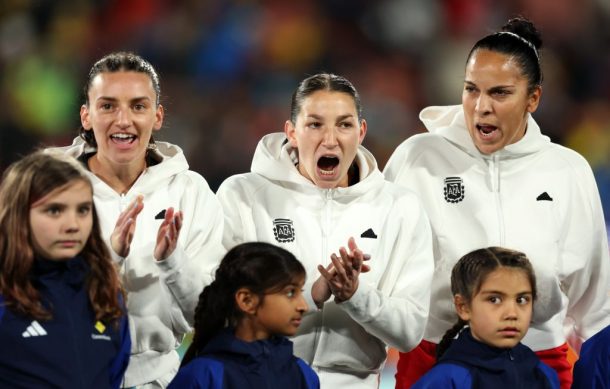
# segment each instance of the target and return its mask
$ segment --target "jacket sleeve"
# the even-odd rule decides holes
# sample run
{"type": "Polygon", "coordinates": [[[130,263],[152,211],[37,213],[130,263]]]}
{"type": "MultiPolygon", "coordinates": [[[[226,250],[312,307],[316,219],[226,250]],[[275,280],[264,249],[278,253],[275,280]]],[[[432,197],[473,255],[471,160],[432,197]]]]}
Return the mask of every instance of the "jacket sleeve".
{"type": "Polygon", "coordinates": [[[184,221],[177,247],[169,257],[162,261],[155,261],[161,272],[161,279],[172,299],[171,314],[174,330],[180,333],[184,333],[189,331],[193,322],[194,312],[198,302],[199,295],[205,286],[211,282],[215,270],[225,250],[222,246],[223,218],[222,210],[218,201],[203,178],[197,175],[191,179],[191,183],[182,189],[180,209],[184,214],[184,221]]]}
{"type": "Polygon", "coordinates": [[[562,287],[568,298],[568,305],[566,321],[564,327],[567,331],[568,342],[578,352],[583,342],[610,324],[610,259],[605,225],[599,193],[591,170],[587,162],[582,158],[582,163],[570,179],[574,181],[572,192],[563,217],[563,231],[560,241],[560,259],[562,275],[562,287]]]}
{"type": "Polygon", "coordinates": [[[369,333],[402,352],[406,352],[417,346],[423,337],[429,311],[431,283],[434,265],[431,230],[427,216],[415,195],[411,192],[397,200],[397,205],[391,211],[393,218],[398,219],[397,235],[385,238],[393,240],[386,245],[392,245],[381,280],[377,288],[362,281],[351,299],[339,304],[349,315],[369,333]]]}
{"type": "Polygon", "coordinates": [[[605,329],[585,342],[583,345],[579,358],[574,366],[574,372],[572,389],[610,389],[610,326],[605,329]]]}
{"type": "Polygon", "coordinates": [[[223,383],[224,368],[221,362],[206,358],[196,358],[184,367],[181,367],[177,374],[169,385],[167,389],[223,389],[223,383]]]}
{"type": "Polygon", "coordinates": [[[304,377],[308,389],[320,389],[320,383],[318,375],[315,372],[309,365],[300,358],[296,358],[297,363],[304,377]]]}
{"type": "Polygon", "coordinates": [[[129,329],[128,316],[124,315],[120,321],[120,348],[110,368],[110,382],[112,388],[121,388],[122,386],[123,378],[128,365],[131,348],[131,341],[129,329]]]}

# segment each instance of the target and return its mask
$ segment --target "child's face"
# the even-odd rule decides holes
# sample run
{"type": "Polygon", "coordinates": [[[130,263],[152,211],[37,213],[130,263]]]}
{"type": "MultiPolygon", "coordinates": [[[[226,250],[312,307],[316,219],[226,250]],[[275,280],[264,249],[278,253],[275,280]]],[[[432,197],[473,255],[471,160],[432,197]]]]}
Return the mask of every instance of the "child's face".
{"type": "Polygon", "coordinates": [[[54,190],[31,206],[29,216],[33,247],[36,254],[50,260],[68,260],[80,253],[87,241],[91,232],[93,223],[92,204],[92,192],[89,184],[83,180],[76,180],[54,190]]]}
{"type": "Polygon", "coordinates": [[[531,320],[533,304],[532,299],[532,287],[526,274],[523,270],[505,267],[501,267],[488,275],[482,284],[480,290],[472,299],[471,303],[458,303],[462,296],[456,295],[456,306],[459,315],[463,320],[468,321],[473,337],[486,344],[500,348],[511,348],[518,344],[527,332],[531,320]]]}
{"type": "Polygon", "coordinates": [[[256,311],[255,319],[258,339],[268,338],[272,335],[278,335],[291,336],[295,335],[301,323],[302,316],[307,309],[307,304],[303,296],[302,291],[304,280],[297,283],[288,285],[278,292],[265,295],[256,311]]]}

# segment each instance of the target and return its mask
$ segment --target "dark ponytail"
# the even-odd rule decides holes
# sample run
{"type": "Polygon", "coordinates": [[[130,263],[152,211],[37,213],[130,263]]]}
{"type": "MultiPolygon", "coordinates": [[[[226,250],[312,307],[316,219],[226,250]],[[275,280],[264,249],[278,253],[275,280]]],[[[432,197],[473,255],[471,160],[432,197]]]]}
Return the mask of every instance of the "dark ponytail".
{"type": "Polygon", "coordinates": [[[267,293],[274,293],[280,291],[286,286],[304,278],[305,270],[301,263],[287,250],[267,243],[253,242],[237,245],[227,253],[221,262],[215,274],[215,280],[201,292],[195,312],[194,325],[195,331],[192,343],[186,352],[181,364],[183,367],[200,354],[212,338],[225,328],[235,328],[242,316],[242,312],[238,309],[235,299],[236,292],[241,288],[247,288],[253,293],[262,297],[267,293]]]}
{"type": "Polygon", "coordinates": [[[505,54],[514,58],[520,67],[523,75],[528,81],[528,90],[531,94],[538,87],[542,85],[543,77],[540,60],[540,51],[542,47],[542,40],[541,35],[532,22],[522,17],[517,17],[509,20],[500,31],[486,36],[475,43],[467,58],[467,64],[476,51],[482,49],[505,54]]]}

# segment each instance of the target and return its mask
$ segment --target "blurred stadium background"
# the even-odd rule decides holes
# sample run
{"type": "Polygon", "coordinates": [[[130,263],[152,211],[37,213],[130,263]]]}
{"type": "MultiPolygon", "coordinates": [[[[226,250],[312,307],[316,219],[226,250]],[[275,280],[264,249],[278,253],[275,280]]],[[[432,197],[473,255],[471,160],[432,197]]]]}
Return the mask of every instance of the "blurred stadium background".
{"type": "MultiPolygon", "coordinates": [[[[510,16],[523,15],[534,21],[541,29],[545,45],[542,58],[545,75],[542,104],[534,116],[548,136],[584,155],[595,171],[607,218],[610,207],[610,0],[322,0],[318,1],[178,0],[3,0],[0,6],[0,171],[20,156],[39,146],[68,144],[78,131],[82,86],[92,62],[110,51],[129,50],[145,56],[157,69],[161,75],[162,101],[166,109],[165,126],[156,138],[178,144],[184,149],[192,169],[201,173],[214,189],[229,175],[249,170],[252,153],[261,135],[281,129],[289,114],[290,94],[303,77],[321,71],[333,72],[350,78],[360,92],[369,129],[365,143],[383,167],[394,148],[407,137],[424,129],[417,116],[420,109],[428,105],[458,104],[460,100],[464,62],[469,49],[478,38],[499,28],[510,16]]],[[[382,388],[392,388],[395,358],[390,359],[382,380],[382,388]]]]}

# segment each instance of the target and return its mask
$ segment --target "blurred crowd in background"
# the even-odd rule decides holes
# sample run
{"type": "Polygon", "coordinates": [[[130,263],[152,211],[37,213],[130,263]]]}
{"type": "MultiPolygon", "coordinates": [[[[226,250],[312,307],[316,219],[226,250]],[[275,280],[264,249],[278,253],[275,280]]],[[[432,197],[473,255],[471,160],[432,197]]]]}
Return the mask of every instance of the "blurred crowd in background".
{"type": "Polygon", "coordinates": [[[542,31],[544,80],[542,104],[534,116],[547,136],[585,155],[595,172],[606,212],[606,220],[610,220],[610,27],[610,0],[270,0],[264,1],[228,0],[2,0],[0,8],[0,171],[20,156],[42,145],[66,145],[77,133],[83,85],[92,63],[110,51],[131,50],[151,61],[161,76],[162,100],[166,113],[164,128],[154,137],[183,147],[192,169],[204,175],[214,191],[227,176],[248,170],[257,141],[266,133],[282,130],[289,113],[291,94],[303,77],[323,71],[344,75],[354,83],[361,95],[369,130],[364,144],[375,154],[382,169],[396,145],[411,135],[424,130],[418,118],[419,110],[428,105],[460,104],[465,59],[475,40],[498,29],[511,16],[522,15],[531,19],[542,31]]]}

